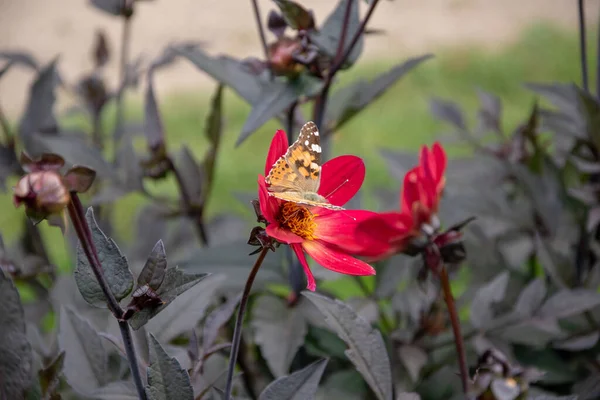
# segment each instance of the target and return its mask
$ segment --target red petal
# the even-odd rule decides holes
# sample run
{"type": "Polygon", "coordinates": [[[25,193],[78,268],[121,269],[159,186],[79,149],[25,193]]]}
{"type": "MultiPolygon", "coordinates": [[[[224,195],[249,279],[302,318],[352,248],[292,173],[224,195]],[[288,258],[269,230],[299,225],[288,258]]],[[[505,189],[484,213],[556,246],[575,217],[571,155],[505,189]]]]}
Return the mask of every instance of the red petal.
{"type": "Polygon", "coordinates": [[[266,160],[265,167],[265,177],[269,172],[274,163],[286,152],[289,145],[285,131],[281,130],[277,130],[272,140],[266,160]]]}
{"type": "Polygon", "coordinates": [[[275,239],[280,242],[288,244],[299,243],[303,243],[304,239],[288,230],[282,228],[276,224],[271,223],[266,228],[266,232],[270,237],[275,239]]]}
{"type": "Polygon", "coordinates": [[[258,177],[258,187],[260,208],[262,214],[268,222],[272,224],[277,223],[276,218],[279,207],[279,203],[277,199],[269,195],[266,186],[265,178],[261,174],[258,177]]]}
{"type": "Polygon", "coordinates": [[[400,208],[401,212],[406,212],[410,213],[415,202],[419,202],[421,199],[418,171],[418,167],[414,167],[414,168],[408,171],[405,175],[401,193],[401,206],[400,208]]]}
{"type": "Polygon", "coordinates": [[[368,264],[334,248],[328,246],[324,243],[317,240],[303,242],[302,246],[307,253],[319,264],[323,267],[339,273],[351,275],[375,275],[376,271],[368,264]]]}
{"type": "Polygon", "coordinates": [[[433,157],[435,161],[435,174],[437,182],[441,181],[445,173],[445,170],[447,166],[447,157],[443,148],[438,142],[434,142],[432,149],[433,157]]]}
{"type": "Polygon", "coordinates": [[[290,246],[296,254],[300,262],[304,269],[307,280],[307,289],[311,291],[315,291],[316,287],[316,283],[313,275],[309,267],[306,259],[301,245],[297,244],[292,244],[290,246]]]}
{"type": "Polygon", "coordinates": [[[356,231],[356,240],[359,242],[368,243],[369,247],[367,247],[361,252],[356,254],[367,257],[372,261],[375,261],[386,258],[390,255],[401,251],[412,234],[413,230],[413,221],[412,216],[406,213],[390,212],[376,214],[376,216],[368,219],[361,223],[356,231]]]}
{"type": "Polygon", "coordinates": [[[322,165],[321,174],[321,180],[319,190],[319,194],[327,198],[330,203],[334,205],[342,206],[352,198],[359,190],[364,180],[365,174],[365,165],[361,158],[351,155],[344,155],[331,159],[322,165]]]}

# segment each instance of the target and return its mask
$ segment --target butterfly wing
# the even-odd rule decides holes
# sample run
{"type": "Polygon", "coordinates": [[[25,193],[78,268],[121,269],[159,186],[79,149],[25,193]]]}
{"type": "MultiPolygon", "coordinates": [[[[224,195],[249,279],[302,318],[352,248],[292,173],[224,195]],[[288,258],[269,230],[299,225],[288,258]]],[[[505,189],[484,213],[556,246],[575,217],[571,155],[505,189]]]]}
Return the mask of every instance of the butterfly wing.
{"type": "Polygon", "coordinates": [[[319,132],[315,124],[309,121],[302,127],[298,139],[290,146],[285,154],[276,161],[266,178],[266,183],[270,186],[269,190],[273,192],[309,192],[316,193],[319,187],[320,182],[321,162],[321,150],[319,136],[319,132]]]}

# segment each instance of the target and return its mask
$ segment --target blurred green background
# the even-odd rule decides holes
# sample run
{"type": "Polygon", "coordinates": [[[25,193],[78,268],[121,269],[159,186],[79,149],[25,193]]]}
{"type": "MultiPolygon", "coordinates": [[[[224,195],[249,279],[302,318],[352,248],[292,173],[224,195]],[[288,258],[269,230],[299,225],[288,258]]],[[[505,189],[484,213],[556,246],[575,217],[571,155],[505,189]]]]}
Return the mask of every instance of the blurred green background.
{"type": "MultiPolygon", "coordinates": [[[[523,31],[517,41],[500,49],[489,50],[480,46],[445,47],[435,52],[435,56],[408,74],[381,98],[337,132],[332,143],[331,156],[350,153],[365,158],[367,174],[363,189],[368,198],[368,193],[376,187],[400,188],[399,182],[392,180],[378,151],[382,148],[416,151],[422,144],[430,144],[438,133],[447,128],[432,117],[429,111],[429,99],[433,96],[451,99],[459,103],[466,111],[469,122],[473,122],[478,104],[476,89],[480,88],[495,94],[503,101],[503,126],[508,133],[527,116],[534,99],[532,93],[524,88],[523,82],[581,82],[578,42],[575,30],[566,31],[550,24],[534,24],[523,31]]],[[[232,91],[227,89],[224,101],[224,137],[217,163],[216,185],[208,206],[208,218],[218,213],[233,212],[246,218],[250,225],[254,218],[249,206],[238,201],[231,193],[255,191],[257,174],[263,173],[264,161],[270,140],[276,129],[283,128],[274,121],[269,122],[238,148],[233,147],[249,109],[232,91]]],[[[167,134],[168,151],[177,153],[183,143],[188,145],[199,160],[206,150],[203,129],[212,92],[206,91],[180,92],[158,98],[167,134]]],[[[114,211],[115,239],[117,243],[130,241],[132,237],[136,210],[142,200],[140,195],[129,195],[116,202],[114,211]]],[[[396,59],[361,59],[351,71],[341,73],[334,89],[360,78],[370,79],[394,65],[419,54],[404,54],[396,59]]],[[[0,195],[0,228],[6,243],[15,239],[21,231],[22,210],[15,210],[12,204],[11,194],[0,195]]],[[[43,222],[42,230],[54,261],[63,271],[71,268],[66,251],[66,244],[56,228],[49,228],[43,222]]],[[[143,106],[140,100],[129,97],[125,113],[129,121],[141,121],[143,106]]],[[[177,191],[172,178],[158,184],[148,184],[151,191],[165,195],[177,196],[177,191]]],[[[76,118],[62,120],[64,127],[89,128],[84,120],[76,118]]],[[[105,111],[105,125],[109,130],[114,118],[114,109],[105,111]]],[[[595,58],[595,39],[591,34],[588,41],[591,58],[595,58]]],[[[136,145],[141,152],[145,151],[144,139],[140,137],[136,145]]],[[[353,289],[346,285],[342,285],[347,296],[353,289]]],[[[590,65],[591,76],[595,71],[595,60],[590,65]]],[[[590,85],[595,85],[593,76],[590,85]]],[[[160,73],[155,79],[160,81],[160,73]]]]}

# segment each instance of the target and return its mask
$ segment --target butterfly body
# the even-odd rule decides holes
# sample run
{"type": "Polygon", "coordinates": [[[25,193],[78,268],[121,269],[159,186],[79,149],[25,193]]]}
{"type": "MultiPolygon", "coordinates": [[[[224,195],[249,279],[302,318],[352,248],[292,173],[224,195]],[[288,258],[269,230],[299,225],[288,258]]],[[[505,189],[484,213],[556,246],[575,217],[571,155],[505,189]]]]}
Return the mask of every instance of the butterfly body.
{"type": "Polygon", "coordinates": [[[330,204],[326,198],[318,193],[320,183],[321,163],[321,150],[319,138],[319,131],[313,122],[309,121],[302,127],[298,138],[279,159],[275,162],[265,180],[268,186],[269,194],[282,200],[312,206],[316,206],[336,210],[342,210],[344,208],[330,204]]]}

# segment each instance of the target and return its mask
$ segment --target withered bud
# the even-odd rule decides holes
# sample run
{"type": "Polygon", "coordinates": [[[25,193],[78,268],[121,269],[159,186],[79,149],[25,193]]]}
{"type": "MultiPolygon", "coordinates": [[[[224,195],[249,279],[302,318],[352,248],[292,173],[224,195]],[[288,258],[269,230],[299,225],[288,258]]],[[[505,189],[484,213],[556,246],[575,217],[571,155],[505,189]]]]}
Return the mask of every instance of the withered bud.
{"type": "Polygon", "coordinates": [[[43,219],[50,215],[60,213],[67,206],[70,201],[70,196],[69,191],[61,175],[55,170],[33,172],[21,178],[14,188],[14,192],[13,201],[16,207],[25,204],[27,216],[37,219],[43,219]]]}
{"type": "Polygon", "coordinates": [[[295,77],[304,69],[304,66],[295,60],[295,55],[302,52],[302,42],[298,39],[293,39],[285,36],[280,38],[269,46],[268,51],[269,64],[273,73],[280,76],[295,77]]]}

